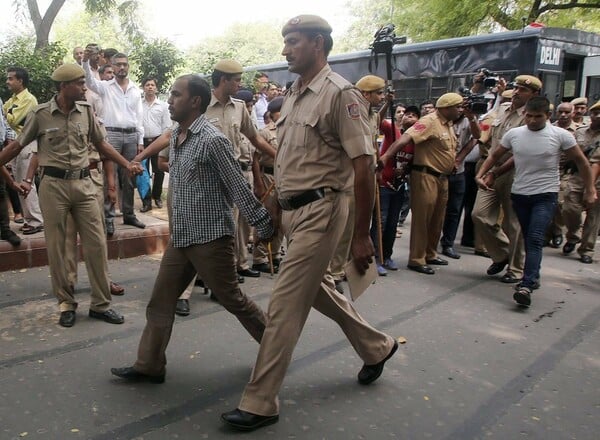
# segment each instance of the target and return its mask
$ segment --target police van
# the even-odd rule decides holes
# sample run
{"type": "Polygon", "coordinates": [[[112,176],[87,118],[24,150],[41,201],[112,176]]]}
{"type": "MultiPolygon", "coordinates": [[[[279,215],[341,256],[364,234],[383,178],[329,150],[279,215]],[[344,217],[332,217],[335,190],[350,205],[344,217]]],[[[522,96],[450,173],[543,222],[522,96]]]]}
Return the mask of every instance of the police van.
{"type": "MultiPolygon", "coordinates": [[[[424,100],[437,98],[448,91],[456,91],[462,86],[470,86],[474,74],[482,69],[489,71],[491,76],[500,76],[510,81],[520,74],[532,74],[542,79],[544,95],[555,105],[579,96],[587,96],[592,103],[600,100],[600,34],[570,29],[528,26],[521,30],[394,46],[391,59],[393,87],[396,92],[396,100],[409,105],[418,105],[424,100]]],[[[352,53],[333,55],[328,58],[332,69],[353,83],[366,74],[371,73],[386,78],[386,56],[367,50],[352,53]]],[[[266,72],[271,80],[284,84],[295,79],[296,75],[288,72],[286,61],[263,65],[253,66],[245,70],[266,72]]]]}

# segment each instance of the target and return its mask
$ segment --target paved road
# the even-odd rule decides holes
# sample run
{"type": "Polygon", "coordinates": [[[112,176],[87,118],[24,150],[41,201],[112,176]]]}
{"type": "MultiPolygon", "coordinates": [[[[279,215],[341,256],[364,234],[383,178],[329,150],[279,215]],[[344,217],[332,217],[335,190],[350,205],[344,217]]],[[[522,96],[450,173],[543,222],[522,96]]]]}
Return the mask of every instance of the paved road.
{"type": "MultiPolygon", "coordinates": [[[[407,341],[387,365],[381,380],[364,388],[355,381],[362,364],[337,327],[317,313],[311,313],[281,393],[281,422],[251,434],[238,434],[221,426],[219,414],[235,407],[255,359],[257,346],[231,315],[199,293],[192,298],[192,315],[177,320],[169,350],[167,381],[164,385],[128,384],[110,376],[109,367],[131,365],[144,321],[144,311],[159,262],[154,256],[110,262],[113,278],[126,286],[126,296],[116,298],[113,305],[126,316],[126,323],[118,327],[87,318],[89,286],[82,264],[80,270],[78,322],[72,329],[59,328],[57,307],[50,291],[47,267],[0,274],[0,439],[143,439],[147,440],[228,438],[319,439],[597,439],[600,428],[600,264],[584,265],[549,248],[543,263],[543,288],[534,295],[532,309],[519,309],[512,301],[512,288],[482,274],[490,261],[468,254],[429,277],[402,269],[378,280],[355,305],[373,325],[407,341]]],[[[244,290],[266,308],[273,280],[267,276],[245,282],[244,290]]],[[[406,264],[408,236],[397,240],[398,262],[406,264]]]]}

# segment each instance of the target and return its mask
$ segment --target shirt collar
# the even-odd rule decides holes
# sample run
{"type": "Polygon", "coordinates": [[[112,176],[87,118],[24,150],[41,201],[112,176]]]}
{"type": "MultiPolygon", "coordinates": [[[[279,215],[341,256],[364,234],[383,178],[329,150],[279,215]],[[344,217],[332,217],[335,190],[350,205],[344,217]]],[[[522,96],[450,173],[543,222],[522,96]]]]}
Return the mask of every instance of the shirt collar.
{"type": "MultiPolygon", "coordinates": [[[[206,119],[204,114],[202,114],[195,120],[192,123],[188,129],[192,134],[198,134],[201,130],[206,124],[206,119]]],[[[175,136],[179,134],[182,130],[180,125],[178,124],[174,131],[175,136]]]]}
{"type": "MultiPolygon", "coordinates": [[[[216,106],[218,105],[222,105],[221,103],[215,95],[213,90],[213,92],[211,94],[211,100],[209,106],[210,107],[216,106]]],[[[231,104],[233,104],[232,97],[230,96],[227,102],[224,106],[231,104]]]]}
{"type": "MultiPolygon", "coordinates": [[[[57,111],[63,113],[58,105],[57,100],[58,94],[54,95],[50,101],[50,113],[52,114],[57,111]]],[[[83,113],[84,112],[83,107],[84,107],[83,102],[80,102],[76,101],[74,107],[71,111],[75,110],[81,113],[83,113]]]]}
{"type": "Polygon", "coordinates": [[[17,94],[13,94],[12,96],[13,100],[19,100],[23,99],[29,95],[30,94],[27,88],[26,88],[17,94]]]}
{"type": "MultiPolygon", "coordinates": [[[[304,89],[305,90],[310,89],[313,93],[318,94],[322,88],[328,75],[332,70],[328,63],[326,64],[304,89]]],[[[292,92],[294,93],[301,92],[299,84],[301,78],[297,78],[292,87],[292,92]]]]}

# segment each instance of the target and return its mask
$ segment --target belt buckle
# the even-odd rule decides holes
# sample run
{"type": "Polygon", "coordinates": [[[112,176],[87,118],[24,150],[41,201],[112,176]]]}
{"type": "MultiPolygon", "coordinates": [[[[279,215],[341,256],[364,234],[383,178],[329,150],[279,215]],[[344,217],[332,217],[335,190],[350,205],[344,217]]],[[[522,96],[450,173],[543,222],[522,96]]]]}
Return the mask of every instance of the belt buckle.
{"type": "Polygon", "coordinates": [[[79,170],[65,170],[64,179],[70,180],[74,180],[79,178],[79,170]],[[77,176],[76,174],[77,172],[77,176]]]}

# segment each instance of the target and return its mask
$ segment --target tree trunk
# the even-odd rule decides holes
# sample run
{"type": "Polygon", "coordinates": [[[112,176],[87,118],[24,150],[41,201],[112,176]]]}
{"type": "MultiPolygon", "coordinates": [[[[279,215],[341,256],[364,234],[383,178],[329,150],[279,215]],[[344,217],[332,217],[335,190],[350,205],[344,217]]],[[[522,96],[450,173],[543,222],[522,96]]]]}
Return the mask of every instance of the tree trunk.
{"type": "Polygon", "coordinates": [[[63,6],[66,0],[52,0],[43,17],[40,14],[38,5],[36,0],[27,0],[27,3],[30,15],[36,34],[36,42],[35,49],[38,50],[42,49],[48,46],[49,42],[49,33],[58,13],[63,6]]]}

